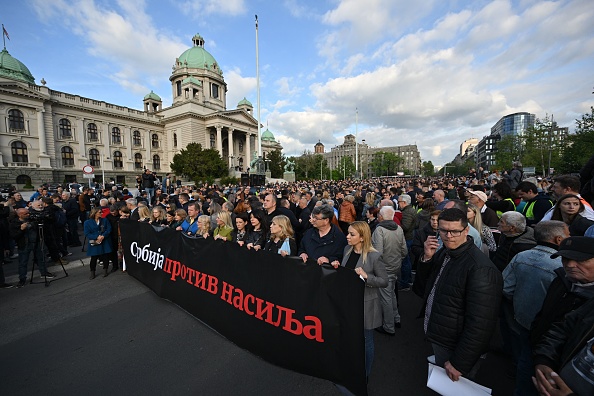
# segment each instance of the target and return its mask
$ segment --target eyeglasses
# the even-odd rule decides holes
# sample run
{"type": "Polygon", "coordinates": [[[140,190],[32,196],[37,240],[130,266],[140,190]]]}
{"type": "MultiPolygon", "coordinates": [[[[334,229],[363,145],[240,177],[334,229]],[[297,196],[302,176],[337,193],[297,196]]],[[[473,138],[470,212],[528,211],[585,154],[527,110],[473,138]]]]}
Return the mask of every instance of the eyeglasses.
{"type": "Polygon", "coordinates": [[[460,230],[448,230],[440,229],[438,230],[440,234],[445,236],[449,234],[449,235],[453,237],[457,237],[461,235],[465,230],[466,229],[460,230]]]}
{"type": "Polygon", "coordinates": [[[326,218],[320,217],[318,218],[313,216],[312,215],[311,220],[314,221],[324,220],[326,218]]]}

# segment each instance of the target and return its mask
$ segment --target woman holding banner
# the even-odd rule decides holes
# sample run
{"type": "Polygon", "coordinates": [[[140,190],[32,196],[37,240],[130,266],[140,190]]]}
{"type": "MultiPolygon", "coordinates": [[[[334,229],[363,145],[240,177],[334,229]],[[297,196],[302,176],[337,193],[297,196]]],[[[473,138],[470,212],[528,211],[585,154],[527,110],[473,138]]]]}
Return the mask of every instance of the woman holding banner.
{"type": "Polygon", "coordinates": [[[266,241],[267,236],[267,232],[268,226],[266,222],[266,216],[263,210],[253,210],[250,215],[250,221],[252,228],[246,237],[245,244],[249,250],[250,249],[259,250],[263,248],[266,241]]]}
{"type": "Polygon", "coordinates": [[[266,243],[263,250],[277,253],[282,255],[283,257],[288,255],[295,256],[297,251],[296,241],[293,238],[293,230],[289,218],[284,215],[278,215],[273,218],[270,227],[270,237],[266,243]]]}
{"type": "Polygon", "coordinates": [[[218,213],[216,221],[217,225],[213,232],[213,237],[216,241],[216,239],[221,239],[224,241],[233,241],[232,233],[234,229],[232,225],[232,220],[231,216],[229,212],[222,211],[218,213]]]}
{"type": "Polygon", "coordinates": [[[364,303],[364,325],[366,368],[366,376],[369,377],[374,356],[374,344],[373,335],[374,329],[382,325],[382,310],[379,298],[378,289],[388,286],[388,276],[385,267],[379,262],[380,253],[373,248],[371,241],[371,234],[369,226],[366,222],[360,221],[354,221],[348,228],[347,240],[348,244],[345,248],[342,263],[334,260],[331,264],[335,269],[340,265],[346,268],[353,269],[358,276],[365,282],[364,303]]]}
{"type": "Polygon", "coordinates": [[[234,231],[232,232],[232,236],[234,241],[241,246],[244,246],[246,238],[250,230],[251,226],[249,222],[249,214],[246,212],[240,212],[236,214],[234,231]]]}

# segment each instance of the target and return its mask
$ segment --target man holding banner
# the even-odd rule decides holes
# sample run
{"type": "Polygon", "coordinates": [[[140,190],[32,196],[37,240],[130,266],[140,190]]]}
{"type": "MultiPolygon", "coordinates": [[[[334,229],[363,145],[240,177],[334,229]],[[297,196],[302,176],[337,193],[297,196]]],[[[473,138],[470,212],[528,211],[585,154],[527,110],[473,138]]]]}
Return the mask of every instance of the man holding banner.
{"type": "Polygon", "coordinates": [[[329,205],[325,204],[313,208],[311,219],[313,227],[306,232],[301,241],[298,253],[299,257],[305,262],[309,259],[315,260],[318,265],[328,264],[334,261],[342,261],[343,250],[347,243],[346,237],[338,227],[330,222],[334,214],[334,210],[329,205]]]}

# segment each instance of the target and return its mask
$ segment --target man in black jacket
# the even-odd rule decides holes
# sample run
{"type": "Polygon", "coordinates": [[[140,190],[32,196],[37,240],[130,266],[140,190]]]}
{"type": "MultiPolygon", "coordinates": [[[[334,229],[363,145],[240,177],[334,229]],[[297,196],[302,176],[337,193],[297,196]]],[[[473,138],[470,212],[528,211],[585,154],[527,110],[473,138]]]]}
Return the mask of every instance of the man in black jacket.
{"type": "Polygon", "coordinates": [[[155,189],[155,184],[156,178],[154,174],[148,169],[146,169],[144,173],[142,175],[142,186],[146,192],[147,194],[148,203],[150,204],[154,195],[155,189]]]}
{"type": "Polygon", "coordinates": [[[62,207],[65,211],[68,227],[68,245],[72,247],[82,246],[78,233],[78,220],[80,213],[79,205],[76,198],[72,197],[69,192],[63,192],[61,197],[62,199],[62,207]]]}
{"type": "Polygon", "coordinates": [[[492,334],[498,322],[499,309],[502,295],[502,277],[500,272],[488,258],[474,245],[472,238],[468,238],[468,222],[466,213],[456,208],[444,210],[439,217],[439,236],[443,242],[443,249],[438,250],[439,243],[437,236],[429,236],[425,242],[423,255],[420,257],[417,276],[429,276],[425,293],[425,312],[424,327],[427,337],[432,344],[437,365],[443,366],[448,376],[452,381],[456,381],[463,375],[468,378],[473,378],[477,373],[481,356],[487,352],[492,334]]]}

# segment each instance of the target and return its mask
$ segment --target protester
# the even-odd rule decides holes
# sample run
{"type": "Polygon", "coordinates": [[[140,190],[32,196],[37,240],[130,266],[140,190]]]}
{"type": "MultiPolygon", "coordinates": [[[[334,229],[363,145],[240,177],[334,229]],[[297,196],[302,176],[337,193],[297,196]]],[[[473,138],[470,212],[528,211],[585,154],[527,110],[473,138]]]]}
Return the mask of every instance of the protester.
{"type": "MultiPolygon", "coordinates": [[[[91,272],[90,279],[94,279],[96,275],[96,270],[97,262],[100,261],[103,263],[104,271],[104,277],[109,276],[108,268],[110,259],[109,254],[113,250],[110,237],[111,230],[111,226],[108,220],[101,217],[101,212],[100,208],[93,208],[89,216],[89,220],[85,221],[84,226],[84,233],[87,240],[87,256],[91,256],[90,265],[90,270],[91,272]]],[[[117,267],[116,263],[114,263],[113,267],[117,267]]]]}
{"type": "Polygon", "coordinates": [[[553,220],[557,220],[562,221],[569,226],[569,229],[571,236],[584,236],[584,235],[588,228],[594,225],[594,221],[584,217],[580,213],[585,213],[585,207],[579,196],[572,194],[567,194],[560,197],[555,206],[551,218],[553,220]]]}
{"type": "Polygon", "coordinates": [[[277,253],[283,256],[292,256],[296,255],[297,251],[296,243],[293,237],[294,233],[290,221],[288,217],[284,215],[279,215],[274,217],[273,218],[270,227],[270,237],[264,246],[263,250],[277,253]]]}
{"type": "Polygon", "coordinates": [[[313,227],[306,232],[302,238],[298,254],[305,263],[308,259],[315,260],[318,265],[327,264],[333,261],[342,261],[343,251],[347,243],[345,236],[339,228],[330,222],[334,214],[333,208],[328,205],[322,205],[314,208],[311,219],[313,227]]]}
{"type": "Polygon", "coordinates": [[[230,212],[222,211],[218,213],[216,222],[217,226],[213,232],[213,237],[215,240],[219,239],[225,241],[233,241],[232,233],[234,229],[230,212]]]}

